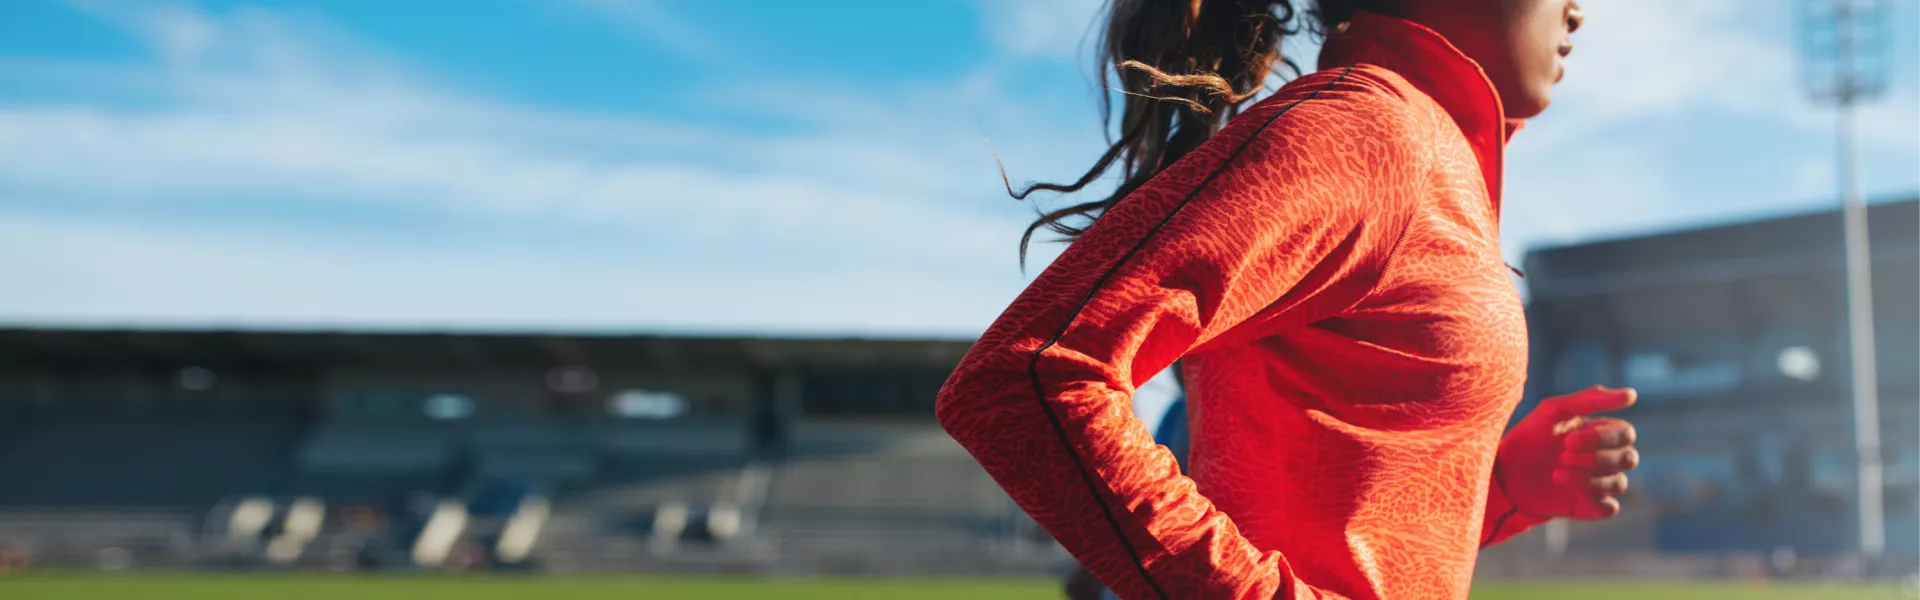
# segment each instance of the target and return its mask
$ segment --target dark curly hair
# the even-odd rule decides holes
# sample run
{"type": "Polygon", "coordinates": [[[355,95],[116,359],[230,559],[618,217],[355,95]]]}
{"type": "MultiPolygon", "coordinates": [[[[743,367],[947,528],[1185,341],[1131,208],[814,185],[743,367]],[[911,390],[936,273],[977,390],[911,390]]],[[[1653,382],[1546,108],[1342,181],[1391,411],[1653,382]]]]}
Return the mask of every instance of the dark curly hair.
{"type": "MultiPolygon", "coordinates": [[[[1117,75],[1123,95],[1116,139],[1108,132],[1109,147],[1082,176],[1070,183],[1032,183],[1017,191],[1003,178],[1012,197],[1023,200],[1036,191],[1077,192],[1119,165],[1121,184],[1105,197],[1042,212],[1021,237],[1020,258],[1023,264],[1033,235],[1044,228],[1072,240],[1109,208],[1209,138],[1261,90],[1278,64],[1297,76],[1300,67],[1282,54],[1280,44],[1287,36],[1326,34],[1351,18],[1356,10],[1373,8],[1387,0],[1110,0],[1101,39],[1103,50],[1097,65],[1099,85],[1106,90],[1117,75]]],[[[1102,123],[1114,123],[1112,97],[1101,94],[1102,123]]]]}

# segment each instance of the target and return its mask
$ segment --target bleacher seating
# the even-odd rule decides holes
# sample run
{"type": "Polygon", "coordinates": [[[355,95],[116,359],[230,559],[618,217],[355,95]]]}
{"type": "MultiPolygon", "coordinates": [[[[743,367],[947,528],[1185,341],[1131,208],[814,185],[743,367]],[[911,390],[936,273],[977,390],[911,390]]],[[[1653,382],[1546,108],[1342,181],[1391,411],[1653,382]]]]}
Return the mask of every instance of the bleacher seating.
{"type": "Polygon", "coordinates": [[[598,568],[630,567],[648,557],[658,542],[653,529],[657,512],[666,507],[681,507],[698,517],[714,505],[736,501],[742,472],[752,458],[738,422],[726,421],[709,423],[691,422],[669,427],[614,424],[589,429],[576,437],[593,445],[595,460],[593,477],[556,482],[550,511],[534,551],[535,559],[581,567],[590,563],[598,568]]]}
{"type": "Polygon", "coordinates": [[[314,497],[336,506],[361,505],[387,506],[417,492],[438,492],[446,487],[445,481],[436,475],[410,471],[381,472],[377,471],[355,471],[351,472],[309,472],[300,474],[292,487],[295,496],[314,497]]]}
{"type": "Polygon", "coordinates": [[[776,471],[767,505],[761,515],[762,535],[788,553],[822,554],[871,553],[875,547],[897,555],[979,555],[988,544],[1007,535],[1011,522],[1011,507],[1004,495],[980,467],[942,431],[929,425],[853,424],[814,424],[796,428],[792,457],[776,471]]]}
{"type": "Polygon", "coordinates": [[[89,509],[18,509],[0,510],[0,547],[23,551],[30,562],[38,564],[81,564],[111,568],[175,566],[194,544],[193,516],[180,511],[142,509],[121,506],[89,509]]]}
{"type": "Polygon", "coordinates": [[[192,520],[175,511],[114,508],[102,510],[72,509],[37,509],[0,512],[0,536],[8,539],[33,541],[56,536],[99,543],[144,539],[170,539],[189,533],[192,520]]]}

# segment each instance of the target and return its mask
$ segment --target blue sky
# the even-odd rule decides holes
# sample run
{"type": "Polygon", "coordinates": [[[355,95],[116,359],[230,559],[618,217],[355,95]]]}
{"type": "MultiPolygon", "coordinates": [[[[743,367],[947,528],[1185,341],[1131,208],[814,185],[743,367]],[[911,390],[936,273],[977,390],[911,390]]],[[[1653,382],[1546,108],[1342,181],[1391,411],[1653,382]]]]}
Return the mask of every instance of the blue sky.
{"type": "MultiPolygon", "coordinates": [[[[9,0],[0,4],[0,323],[22,324],[659,331],[730,333],[969,336],[984,327],[1025,282],[1014,247],[1031,210],[1002,194],[988,139],[1016,179],[1073,177],[1101,147],[1088,64],[1080,49],[1099,0],[843,0],[839,2],[644,0],[205,1],[9,0]]],[[[1517,138],[1510,153],[1503,243],[1516,261],[1525,248],[1822,207],[1833,199],[1831,117],[1808,106],[1796,86],[1790,0],[1592,0],[1556,106],[1517,138]]],[[[1920,107],[1916,1],[1895,0],[1892,92],[1861,113],[1867,189],[1878,198],[1920,191],[1920,107]]]]}

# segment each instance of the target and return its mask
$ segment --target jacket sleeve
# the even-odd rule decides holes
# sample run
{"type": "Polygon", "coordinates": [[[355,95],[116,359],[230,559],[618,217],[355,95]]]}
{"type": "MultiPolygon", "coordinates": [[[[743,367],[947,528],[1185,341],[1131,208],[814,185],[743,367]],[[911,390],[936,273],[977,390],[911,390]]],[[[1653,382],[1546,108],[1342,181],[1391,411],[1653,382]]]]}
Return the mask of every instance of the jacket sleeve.
{"type": "Polygon", "coordinates": [[[1481,548],[1491,547],[1526,532],[1539,525],[1547,522],[1552,519],[1521,512],[1510,500],[1496,477],[1488,489],[1488,498],[1482,527],[1481,548]]]}
{"type": "MultiPolygon", "coordinates": [[[[1178,468],[1129,407],[1134,387],[1183,355],[1212,344],[1250,341],[1279,327],[1311,323],[1350,308],[1372,291],[1428,182],[1431,148],[1405,103],[1355,73],[1330,72],[1304,78],[1235,119],[1218,135],[1113,207],[1059,256],[980,338],[945,385],[936,404],[939,420],[1024,510],[1102,581],[1126,598],[1213,598],[1334,597],[1295,577],[1285,557],[1251,545],[1178,468]]],[[[1232,398],[1213,399],[1209,410],[1231,411],[1232,398]]]]}

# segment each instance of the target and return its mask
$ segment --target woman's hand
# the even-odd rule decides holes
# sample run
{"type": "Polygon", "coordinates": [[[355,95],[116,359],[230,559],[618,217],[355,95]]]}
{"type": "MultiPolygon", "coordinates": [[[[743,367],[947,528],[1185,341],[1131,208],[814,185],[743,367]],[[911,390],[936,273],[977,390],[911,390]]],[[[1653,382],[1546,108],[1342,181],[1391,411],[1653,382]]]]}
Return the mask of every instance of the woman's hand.
{"type": "Polygon", "coordinates": [[[1607,519],[1621,511],[1618,497],[1628,489],[1627,473],[1639,464],[1633,426],[1624,420],[1589,415],[1629,408],[1637,396],[1633,389],[1610,389],[1597,386],[1575,393],[1547,399],[1502,440],[1495,466],[1494,481],[1519,511],[1538,518],[1567,517],[1586,520],[1607,519]]]}

